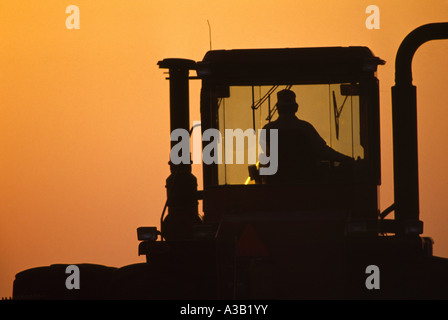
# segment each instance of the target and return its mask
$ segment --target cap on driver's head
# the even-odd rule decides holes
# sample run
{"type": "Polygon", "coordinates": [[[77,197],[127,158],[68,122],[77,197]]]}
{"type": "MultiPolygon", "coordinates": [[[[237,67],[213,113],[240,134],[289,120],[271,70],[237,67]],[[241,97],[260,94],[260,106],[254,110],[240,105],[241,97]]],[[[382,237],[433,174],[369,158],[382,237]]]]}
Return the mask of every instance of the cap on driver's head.
{"type": "Polygon", "coordinates": [[[285,90],[282,90],[277,93],[278,105],[295,105],[296,103],[296,96],[294,92],[290,90],[287,89],[283,89],[285,90]]]}

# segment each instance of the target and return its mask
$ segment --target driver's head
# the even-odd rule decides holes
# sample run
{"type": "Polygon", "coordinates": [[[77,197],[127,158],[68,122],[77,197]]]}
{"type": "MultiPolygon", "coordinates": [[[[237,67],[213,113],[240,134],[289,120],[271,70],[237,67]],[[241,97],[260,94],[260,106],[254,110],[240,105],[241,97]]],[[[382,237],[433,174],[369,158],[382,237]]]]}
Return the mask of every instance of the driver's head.
{"type": "Polygon", "coordinates": [[[278,92],[277,95],[278,102],[277,103],[277,108],[279,115],[293,115],[297,112],[298,108],[298,105],[296,101],[296,96],[294,92],[290,90],[286,89],[285,89],[278,92]]]}

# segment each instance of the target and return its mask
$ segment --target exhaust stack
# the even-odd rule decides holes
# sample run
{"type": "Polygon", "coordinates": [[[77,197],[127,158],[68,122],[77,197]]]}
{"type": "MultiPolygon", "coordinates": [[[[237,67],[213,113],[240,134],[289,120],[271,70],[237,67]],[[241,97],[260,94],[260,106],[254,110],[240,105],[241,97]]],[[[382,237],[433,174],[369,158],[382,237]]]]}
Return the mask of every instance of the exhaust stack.
{"type": "MultiPolygon", "coordinates": [[[[197,180],[191,171],[191,164],[174,164],[169,161],[171,174],[166,181],[168,214],[164,220],[161,216],[161,236],[167,240],[172,240],[187,239],[193,237],[193,228],[202,222],[198,214],[198,199],[197,180]]],[[[170,97],[170,126],[171,132],[176,129],[183,129],[189,131],[189,71],[195,69],[196,65],[195,61],[186,59],[165,59],[158,62],[159,68],[165,69],[169,69],[170,97]]],[[[177,142],[171,140],[171,149],[177,142]]]]}
{"type": "Polygon", "coordinates": [[[418,168],[418,146],[417,121],[416,88],[412,83],[412,59],[417,49],[427,41],[441,39],[448,39],[448,23],[434,23],[420,26],[405,37],[398,50],[395,63],[395,84],[392,88],[393,136],[394,174],[395,218],[397,224],[397,234],[404,235],[417,235],[423,233],[423,223],[419,219],[419,191],[418,168]]]}

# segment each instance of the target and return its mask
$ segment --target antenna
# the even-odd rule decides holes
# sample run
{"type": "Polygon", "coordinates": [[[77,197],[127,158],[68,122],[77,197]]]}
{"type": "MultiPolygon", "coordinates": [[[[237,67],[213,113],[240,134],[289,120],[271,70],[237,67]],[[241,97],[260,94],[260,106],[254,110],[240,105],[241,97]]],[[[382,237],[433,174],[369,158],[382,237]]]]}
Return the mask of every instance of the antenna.
{"type": "Polygon", "coordinates": [[[207,20],[208,25],[209,29],[209,36],[210,50],[212,50],[212,45],[211,30],[211,26],[209,22],[209,20],[207,20]]]}

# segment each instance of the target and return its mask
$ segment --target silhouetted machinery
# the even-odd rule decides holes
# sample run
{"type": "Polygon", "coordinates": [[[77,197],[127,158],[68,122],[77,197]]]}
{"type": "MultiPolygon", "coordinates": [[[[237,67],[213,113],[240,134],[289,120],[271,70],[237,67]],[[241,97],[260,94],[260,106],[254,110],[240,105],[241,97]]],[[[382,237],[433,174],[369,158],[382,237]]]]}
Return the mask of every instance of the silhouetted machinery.
{"type": "MultiPolygon", "coordinates": [[[[203,190],[199,191],[189,163],[170,163],[171,173],[167,180],[167,202],[162,214],[160,231],[155,227],[138,227],[139,255],[146,255],[147,262],[116,268],[80,263],[81,289],[69,291],[65,286],[64,264],[26,270],[17,274],[14,284],[13,299],[113,298],[138,299],[438,299],[448,298],[448,260],[432,255],[432,238],[422,237],[423,225],[419,218],[416,89],[412,84],[411,65],[413,55],[420,45],[430,40],[448,38],[448,22],[423,25],[410,33],[401,44],[396,57],[396,85],[392,87],[395,203],[383,212],[379,212],[380,149],[379,84],[376,76],[377,66],[385,63],[365,47],[342,47],[230,50],[209,51],[201,62],[182,59],[164,59],[158,66],[169,71],[171,131],[182,128],[190,134],[199,128],[190,128],[189,105],[189,81],[201,80],[201,126],[203,151],[216,160],[203,163],[203,190]],[[332,148],[355,159],[349,167],[330,161],[319,162],[316,179],[275,184],[263,183],[258,175],[258,163],[250,166],[233,161],[234,154],[240,150],[237,143],[230,147],[228,132],[251,129],[255,132],[276,118],[276,93],[286,88],[295,92],[299,105],[299,115],[311,123],[332,148]],[[198,214],[198,201],[202,201],[203,217],[198,214]],[[375,281],[371,280],[369,270],[377,270],[375,281]],[[213,138],[205,132],[219,133],[213,138]],[[394,219],[386,217],[393,211],[394,219]]],[[[172,148],[179,142],[173,139],[172,148]]],[[[246,146],[246,153],[254,151],[246,146]]]]}

